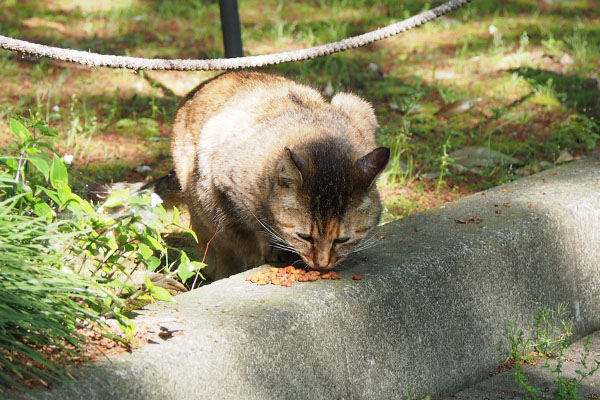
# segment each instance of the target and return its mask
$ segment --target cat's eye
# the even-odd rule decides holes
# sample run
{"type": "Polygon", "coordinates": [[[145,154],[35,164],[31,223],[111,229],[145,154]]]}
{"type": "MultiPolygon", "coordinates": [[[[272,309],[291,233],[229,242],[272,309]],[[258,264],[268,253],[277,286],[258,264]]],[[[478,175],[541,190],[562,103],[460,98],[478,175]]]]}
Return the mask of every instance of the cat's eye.
{"type": "Polygon", "coordinates": [[[333,243],[334,245],[341,244],[346,242],[351,238],[347,237],[344,237],[340,238],[334,239],[333,243]]]}
{"type": "Polygon", "coordinates": [[[298,233],[297,231],[298,238],[299,237],[304,240],[310,242],[308,243],[312,243],[314,242],[314,238],[311,236],[307,234],[298,233]]]}

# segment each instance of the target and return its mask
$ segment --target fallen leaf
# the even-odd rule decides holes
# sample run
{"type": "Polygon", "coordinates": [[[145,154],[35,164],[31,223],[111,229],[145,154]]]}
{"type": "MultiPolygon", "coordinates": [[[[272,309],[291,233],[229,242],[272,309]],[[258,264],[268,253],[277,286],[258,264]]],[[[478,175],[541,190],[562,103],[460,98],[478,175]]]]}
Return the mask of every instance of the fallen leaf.
{"type": "Polygon", "coordinates": [[[468,219],[455,219],[455,222],[462,224],[476,223],[477,224],[481,223],[484,220],[478,215],[474,216],[473,216],[466,218],[468,219]]]}

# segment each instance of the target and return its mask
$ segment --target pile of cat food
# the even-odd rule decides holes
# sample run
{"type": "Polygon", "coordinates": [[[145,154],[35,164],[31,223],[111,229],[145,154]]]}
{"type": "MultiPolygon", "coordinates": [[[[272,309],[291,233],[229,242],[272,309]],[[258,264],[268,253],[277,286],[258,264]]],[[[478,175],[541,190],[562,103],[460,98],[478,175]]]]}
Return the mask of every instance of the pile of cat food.
{"type": "Polygon", "coordinates": [[[283,268],[278,268],[266,265],[270,268],[266,270],[260,270],[247,275],[246,281],[260,285],[268,285],[266,284],[278,285],[286,287],[291,287],[294,282],[312,282],[321,279],[330,279],[334,280],[341,279],[341,275],[334,271],[330,271],[323,273],[316,271],[307,271],[303,269],[297,268],[291,265],[283,268]]]}

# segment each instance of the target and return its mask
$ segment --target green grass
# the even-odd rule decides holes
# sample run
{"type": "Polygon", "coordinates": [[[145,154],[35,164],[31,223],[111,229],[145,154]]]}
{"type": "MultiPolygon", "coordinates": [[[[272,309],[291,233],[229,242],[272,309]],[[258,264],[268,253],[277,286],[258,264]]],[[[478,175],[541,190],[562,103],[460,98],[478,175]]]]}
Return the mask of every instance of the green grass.
{"type": "MultiPolygon", "coordinates": [[[[600,29],[595,21],[600,17],[600,5],[587,1],[554,2],[515,0],[500,3],[492,0],[476,0],[465,7],[417,30],[345,53],[309,61],[267,67],[261,70],[281,74],[324,90],[356,92],[374,104],[381,127],[379,142],[392,147],[393,162],[385,177],[386,192],[398,192],[397,188],[412,188],[415,200],[384,198],[389,209],[402,216],[476,190],[484,189],[522,176],[524,169],[550,168],[565,150],[577,158],[594,151],[600,138],[598,72],[600,68],[600,29]],[[519,159],[521,165],[492,168],[482,174],[456,173],[443,155],[463,146],[486,146],[519,159]],[[452,101],[480,99],[468,112],[440,119],[435,112],[452,101]],[[377,64],[383,72],[383,80],[368,65],[377,64]]],[[[19,62],[11,53],[0,52],[4,86],[0,92],[0,141],[7,130],[5,124],[10,115],[38,115],[61,133],[53,144],[62,152],[76,155],[73,167],[85,183],[145,179],[133,169],[143,164],[152,166],[152,177],[168,170],[168,136],[177,104],[176,85],[183,84],[178,96],[212,74],[185,73],[141,74],[103,69],[89,70],[65,67],[46,59],[39,63],[19,62]]],[[[170,0],[107,2],[92,0],[66,7],[73,3],[38,0],[19,2],[12,0],[0,4],[0,33],[57,46],[77,48],[104,53],[153,57],[202,58],[223,56],[218,4],[201,0],[170,0]]],[[[421,1],[320,0],[311,2],[272,0],[239,0],[245,54],[262,54],[306,47],[337,40],[386,25],[442,3],[421,1]]]]}
{"type": "MultiPolygon", "coordinates": [[[[0,323],[0,396],[6,387],[22,388],[33,385],[47,386],[56,381],[68,382],[71,377],[66,367],[82,357],[83,348],[89,340],[83,333],[86,321],[95,322],[98,315],[83,304],[90,302],[101,304],[109,297],[109,292],[93,281],[75,274],[66,274],[57,267],[63,258],[53,250],[52,243],[62,240],[60,235],[49,233],[61,231],[60,221],[49,226],[46,218],[17,215],[11,206],[12,199],[0,202],[0,272],[0,312],[2,316],[0,323]]],[[[86,329],[92,329],[90,324],[86,329]]]]}
{"type": "Polygon", "coordinates": [[[530,399],[535,400],[542,398],[541,393],[548,392],[550,388],[554,389],[552,393],[554,400],[580,400],[579,388],[589,382],[585,380],[594,375],[600,368],[600,360],[591,358],[592,353],[589,348],[592,340],[592,335],[585,338],[583,345],[583,351],[580,355],[575,372],[575,376],[568,376],[563,370],[564,363],[575,361],[569,358],[569,347],[573,333],[573,318],[569,314],[567,304],[558,304],[555,310],[540,303],[540,308],[529,324],[531,328],[528,332],[518,328],[516,319],[510,323],[506,330],[506,338],[510,347],[506,349],[499,349],[506,357],[505,363],[514,364],[514,380],[530,399]],[[544,388],[538,388],[532,384],[523,367],[528,364],[533,365],[539,364],[551,374],[553,386],[544,388]]]}

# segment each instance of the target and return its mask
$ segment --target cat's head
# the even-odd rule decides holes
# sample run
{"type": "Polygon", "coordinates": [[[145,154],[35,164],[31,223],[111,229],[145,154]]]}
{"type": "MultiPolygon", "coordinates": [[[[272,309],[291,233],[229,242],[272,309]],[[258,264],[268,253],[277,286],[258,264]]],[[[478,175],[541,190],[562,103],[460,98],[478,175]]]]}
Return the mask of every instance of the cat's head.
{"type": "Polygon", "coordinates": [[[364,155],[356,156],[342,143],[334,141],[314,142],[294,151],[286,148],[278,165],[269,204],[273,227],[282,241],[281,246],[291,248],[297,253],[308,266],[315,269],[331,269],[352,252],[358,249],[372,229],[377,225],[381,212],[381,204],[375,182],[377,176],[387,164],[390,152],[388,148],[380,147],[364,155]]]}

